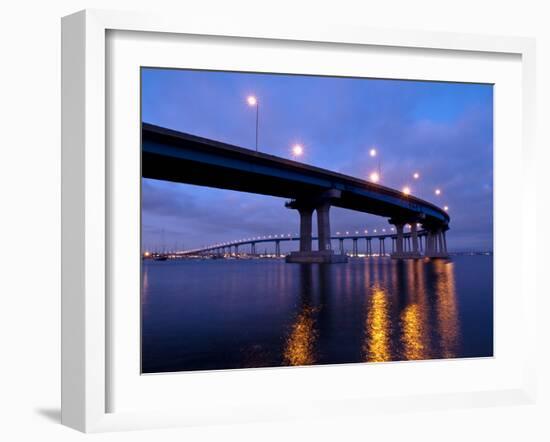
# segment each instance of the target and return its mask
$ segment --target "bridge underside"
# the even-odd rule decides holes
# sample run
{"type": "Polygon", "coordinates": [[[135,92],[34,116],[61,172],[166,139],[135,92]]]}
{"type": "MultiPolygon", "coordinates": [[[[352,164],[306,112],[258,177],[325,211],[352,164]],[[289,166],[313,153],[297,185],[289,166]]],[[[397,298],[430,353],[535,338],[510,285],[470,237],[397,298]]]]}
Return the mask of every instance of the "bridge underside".
{"type": "MultiPolygon", "coordinates": [[[[144,152],[142,158],[142,173],[144,177],[161,180],[236,191],[272,196],[297,200],[307,200],[322,194],[333,188],[329,182],[327,186],[290,180],[285,176],[278,176],[268,175],[252,170],[245,171],[227,168],[228,167],[201,163],[184,159],[173,158],[168,161],[164,156],[144,152]]],[[[366,198],[362,195],[347,191],[342,189],[340,199],[332,201],[332,206],[386,217],[407,218],[418,214],[407,208],[393,206],[386,201],[366,198]]]]}

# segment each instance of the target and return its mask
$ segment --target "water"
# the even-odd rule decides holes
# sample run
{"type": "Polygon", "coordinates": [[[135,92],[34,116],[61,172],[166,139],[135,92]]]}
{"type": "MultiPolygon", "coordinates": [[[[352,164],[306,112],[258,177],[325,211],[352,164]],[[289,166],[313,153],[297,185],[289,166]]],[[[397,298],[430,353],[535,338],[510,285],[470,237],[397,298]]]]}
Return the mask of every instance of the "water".
{"type": "Polygon", "coordinates": [[[282,260],[204,260],[144,261],[142,275],[142,369],[144,373],[282,366],[493,356],[493,293],[491,256],[458,256],[449,261],[438,260],[396,261],[388,258],[352,259],[348,264],[310,265],[287,264],[282,260]]]}

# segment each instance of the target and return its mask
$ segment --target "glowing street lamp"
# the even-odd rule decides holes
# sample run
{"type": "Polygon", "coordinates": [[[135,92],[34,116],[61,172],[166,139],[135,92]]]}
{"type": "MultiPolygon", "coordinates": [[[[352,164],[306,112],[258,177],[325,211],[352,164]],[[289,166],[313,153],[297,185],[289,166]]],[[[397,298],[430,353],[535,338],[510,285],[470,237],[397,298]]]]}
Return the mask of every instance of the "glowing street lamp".
{"type": "Polygon", "coordinates": [[[416,172],[413,174],[413,178],[415,179],[419,179],[420,175],[418,172],[416,172]]]}
{"type": "Polygon", "coordinates": [[[300,144],[294,144],[292,148],[292,150],[293,158],[295,159],[303,155],[304,151],[303,146],[300,144]]]}
{"type": "Polygon", "coordinates": [[[408,195],[410,195],[411,191],[409,187],[407,186],[405,186],[402,190],[403,194],[408,195]]]}
{"type": "Polygon", "coordinates": [[[259,116],[259,102],[256,96],[252,95],[251,95],[247,97],[247,102],[250,107],[255,107],[256,109],[256,123],[255,142],[255,148],[257,153],[258,151],[258,138],[259,116]]]}
{"type": "Polygon", "coordinates": [[[437,196],[441,195],[441,191],[438,187],[436,190],[435,188],[435,195],[439,195],[437,196]]]}
{"type": "Polygon", "coordinates": [[[449,207],[448,206],[444,206],[444,210],[447,211],[449,210],[449,207]]]}
{"type": "Polygon", "coordinates": [[[376,149],[375,148],[371,148],[369,152],[369,155],[372,157],[376,157],[377,153],[376,149]]]}
{"type": "Polygon", "coordinates": [[[374,172],[370,174],[370,181],[375,183],[379,182],[380,178],[380,177],[379,173],[375,172],[374,172]]]}

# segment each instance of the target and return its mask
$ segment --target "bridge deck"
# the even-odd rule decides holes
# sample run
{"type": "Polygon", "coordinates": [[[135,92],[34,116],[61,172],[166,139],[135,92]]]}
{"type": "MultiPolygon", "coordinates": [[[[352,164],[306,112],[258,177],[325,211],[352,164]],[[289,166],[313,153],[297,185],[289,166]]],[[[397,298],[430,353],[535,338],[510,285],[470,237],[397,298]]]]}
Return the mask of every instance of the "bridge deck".
{"type": "Polygon", "coordinates": [[[405,195],[400,191],[346,175],[294,161],[228,144],[144,123],[142,127],[142,177],[274,196],[292,199],[300,199],[332,189],[341,190],[341,198],[334,200],[332,205],[344,208],[387,217],[407,220],[416,219],[426,225],[442,226],[448,224],[450,217],[445,211],[433,204],[410,195],[405,195]]]}

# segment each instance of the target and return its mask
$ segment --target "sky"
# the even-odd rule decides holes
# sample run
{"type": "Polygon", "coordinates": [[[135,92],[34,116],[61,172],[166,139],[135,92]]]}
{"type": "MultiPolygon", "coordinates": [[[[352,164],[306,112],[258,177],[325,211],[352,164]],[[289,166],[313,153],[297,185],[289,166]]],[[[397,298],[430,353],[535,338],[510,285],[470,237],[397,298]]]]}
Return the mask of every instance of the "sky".
{"type": "MultiPolygon", "coordinates": [[[[246,104],[249,94],[259,98],[259,151],[292,160],[292,146],[299,142],[305,151],[298,161],[368,180],[380,165],[381,177],[380,184],[397,189],[409,186],[412,194],[442,207],[447,205],[451,220],[447,237],[449,251],[493,251],[493,85],[418,81],[205,71],[152,68],[142,68],[142,121],[180,131],[252,149],[255,145],[256,109],[246,104]],[[378,157],[372,158],[368,152],[374,147],[378,157]],[[435,195],[435,188],[441,189],[441,195],[435,195]],[[420,179],[412,178],[415,172],[419,173],[420,179]]],[[[284,207],[285,199],[254,194],[146,179],[142,179],[142,242],[144,250],[182,250],[249,237],[298,232],[299,220],[297,212],[284,207]]],[[[338,208],[331,208],[331,228],[334,233],[390,228],[386,218],[338,208]]],[[[283,250],[297,250],[297,243],[282,245],[283,250]]]]}

